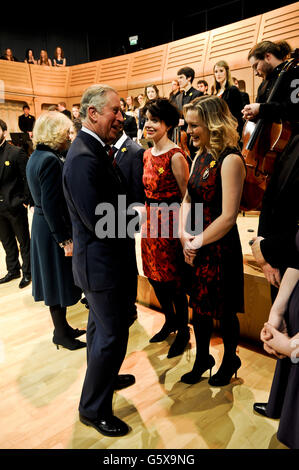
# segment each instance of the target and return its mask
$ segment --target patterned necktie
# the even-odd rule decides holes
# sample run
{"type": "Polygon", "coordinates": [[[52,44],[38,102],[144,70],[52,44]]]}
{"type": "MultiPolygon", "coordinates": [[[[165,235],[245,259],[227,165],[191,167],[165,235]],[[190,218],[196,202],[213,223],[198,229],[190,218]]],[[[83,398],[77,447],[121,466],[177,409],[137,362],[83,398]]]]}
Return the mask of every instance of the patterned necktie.
{"type": "Polygon", "coordinates": [[[114,155],[117,151],[118,149],[116,147],[112,146],[112,147],[108,145],[107,146],[106,144],[105,149],[109,157],[110,158],[113,165],[114,166],[116,165],[115,158],[114,160],[114,155]]]}

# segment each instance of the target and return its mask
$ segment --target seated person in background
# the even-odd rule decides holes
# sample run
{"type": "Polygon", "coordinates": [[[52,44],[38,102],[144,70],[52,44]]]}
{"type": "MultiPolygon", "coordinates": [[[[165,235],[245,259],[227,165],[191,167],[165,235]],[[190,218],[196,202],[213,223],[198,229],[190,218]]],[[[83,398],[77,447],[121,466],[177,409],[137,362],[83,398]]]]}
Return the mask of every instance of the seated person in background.
{"type": "Polygon", "coordinates": [[[48,54],[46,50],[41,50],[40,54],[40,58],[38,59],[37,64],[40,65],[52,66],[52,63],[50,58],[48,58],[48,54]]]}
{"type": "Polygon", "coordinates": [[[66,58],[64,57],[64,53],[62,48],[58,46],[55,50],[55,56],[53,60],[53,65],[58,67],[62,67],[66,66],[66,58]]]}
{"type": "Polygon", "coordinates": [[[78,105],[74,105],[72,108],[72,118],[73,120],[76,119],[80,118],[79,106],[78,105]]]}
{"type": "Polygon", "coordinates": [[[23,114],[19,116],[18,120],[18,124],[21,131],[28,134],[31,140],[32,136],[32,132],[35,121],[35,117],[30,114],[30,108],[28,104],[23,105],[23,114]]]}
{"type": "Polygon", "coordinates": [[[66,103],[64,102],[59,102],[57,105],[57,110],[62,113],[66,115],[70,120],[72,116],[71,117],[71,113],[70,111],[66,109],[66,103]]]}
{"type": "Polygon", "coordinates": [[[245,106],[248,104],[250,104],[250,99],[248,93],[246,92],[246,88],[244,80],[238,80],[237,78],[233,77],[232,80],[234,85],[238,88],[239,88],[242,98],[243,106],[245,106]]]}
{"type": "Polygon", "coordinates": [[[36,64],[37,62],[34,58],[33,50],[31,49],[27,49],[25,54],[25,58],[24,62],[28,64],[36,64]]]}
{"type": "Polygon", "coordinates": [[[203,93],[203,95],[207,95],[209,94],[208,91],[208,82],[207,84],[206,80],[200,79],[199,81],[198,79],[197,85],[197,89],[203,93]]]}
{"type": "Polygon", "coordinates": [[[8,49],[5,49],[5,51],[4,55],[0,57],[0,59],[4,60],[13,61],[18,61],[18,59],[17,58],[13,56],[13,53],[11,49],[10,48],[6,48],[8,49]]]}

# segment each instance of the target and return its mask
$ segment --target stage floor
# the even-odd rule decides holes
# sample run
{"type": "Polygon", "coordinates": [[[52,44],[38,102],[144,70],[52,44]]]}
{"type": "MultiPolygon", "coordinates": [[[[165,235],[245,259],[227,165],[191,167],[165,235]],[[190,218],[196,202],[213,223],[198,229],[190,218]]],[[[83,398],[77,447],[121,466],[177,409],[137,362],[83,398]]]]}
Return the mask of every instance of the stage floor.
{"type": "MultiPolygon", "coordinates": [[[[167,352],[173,338],[158,344],[149,344],[149,338],[163,325],[163,314],[138,304],[138,319],[131,328],[127,353],[121,372],[135,374],[137,384],[114,394],[114,413],[133,427],[131,433],[121,438],[110,438],[102,436],[79,422],[77,409],[86,367],[86,350],[70,351],[63,349],[57,350],[52,343],[52,326],[48,309],[41,302],[35,303],[31,295],[31,285],[20,291],[18,279],[0,286],[0,397],[0,449],[7,449],[279,449],[286,448],[275,438],[279,421],[264,418],[253,413],[252,406],[255,401],[267,401],[275,366],[275,359],[241,342],[238,351],[242,364],[237,379],[233,379],[230,385],[220,388],[209,387],[206,372],[201,382],[192,386],[180,382],[180,376],[191,369],[195,358],[193,332],[189,347],[182,356],[167,360],[167,352]]],[[[73,327],[86,327],[88,310],[79,303],[69,309],[68,319],[73,327]]],[[[211,353],[216,359],[215,373],[221,361],[223,348],[221,339],[215,334],[212,341],[211,353]]],[[[0,252],[0,277],[6,273],[2,246],[0,252]]],[[[241,218],[240,223],[255,228],[256,220],[241,218]]],[[[253,235],[245,229],[245,235],[253,235]]]]}

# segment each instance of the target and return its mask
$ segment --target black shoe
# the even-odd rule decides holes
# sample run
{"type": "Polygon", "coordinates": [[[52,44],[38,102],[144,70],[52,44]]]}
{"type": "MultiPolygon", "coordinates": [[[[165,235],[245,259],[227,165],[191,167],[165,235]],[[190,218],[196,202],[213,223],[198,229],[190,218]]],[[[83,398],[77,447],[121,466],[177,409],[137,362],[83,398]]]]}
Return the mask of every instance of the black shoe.
{"type": "Polygon", "coordinates": [[[134,375],[128,374],[119,374],[117,378],[116,387],[115,385],[115,390],[120,390],[128,387],[134,384],[136,380],[135,379],[134,375]]]}
{"type": "Polygon", "coordinates": [[[259,413],[259,414],[264,416],[267,417],[266,411],[267,405],[267,403],[254,403],[253,408],[255,412],[259,413]]]}
{"type": "Polygon", "coordinates": [[[71,350],[75,350],[80,349],[84,347],[86,347],[86,343],[70,337],[64,336],[66,337],[56,337],[54,334],[53,338],[53,342],[56,346],[58,350],[60,345],[61,346],[67,349],[71,350]]]}
{"type": "Polygon", "coordinates": [[[207,361],[203,362],[205,363],[199,361],[195,362],[192,371],[183,375],[181,378],[181,382],[183,382],[189,384],[194,384],[200,381],[202,375],[205,371],[210,370],[210,378],[212,369],[215,364],[215,361],[212,355],[209,355],[207,361]]]}
{"type": "Polygon", "coordinates": [[[232,377],[235,373],[235,378],[237,378],[237,371],[241,366],[241,361],[239,357],[238,356],[234,356],[230,359],[223,360],[223,361],[217,373],[210,378],[208,383],[212,386],[224,386],[229,384],[232,377]]]}
{"type": "Polygon", "coordinates": [[[184,351],[189,342],[190,336],[190,332],[189,327],[177,331],[179,332],[177,334],[177,335],[169,350],[167,357],[170,358],[175,357],[182,354],[184,351]]]}
{"type": "Polygon", "coordinates": [[[6,283],[12,281],[10,280],[16,279],[20,277],[22,277],[21,276],[20,272],[16,273],[8,272],[4,277],[0,279],[0,284],[6,283]]]}
{"type": "Polygon", "coordinates": [[[19,284],[19,288],[21,289],[27,286],[31,283],[31,276],[26,275],[25,274],[19,284]]]}
{"type": "Polygon", "coordinates": [[[109,417],[102,418],[98,418],[94,420],[87,418],[80,414],[79,413],[79,418],[82,423],[88,426],[94,427],[97,431],[105,436],[114,437],[123,436],[129,433],[131,429],[127,424],[115,416],[113,415],[109,417]]]}
{"type": "Polygon", "coordinates": [[[78,329],[79,328],[74,329],[70,327],[70,330],[68,332],[68,336],[69,336],[74,339],[83,335],[86,334],[86,330],[82,330],[78,329]]]}
{"type": "Polygon", "coordinates": [[[165,340],[170,334],[171,333],[177,331],[177,328],[173,325],[170,324],[166,322],[165,323],[159,332],[152,337],[149,341],[151,343],[160,342],[165,340]]]}

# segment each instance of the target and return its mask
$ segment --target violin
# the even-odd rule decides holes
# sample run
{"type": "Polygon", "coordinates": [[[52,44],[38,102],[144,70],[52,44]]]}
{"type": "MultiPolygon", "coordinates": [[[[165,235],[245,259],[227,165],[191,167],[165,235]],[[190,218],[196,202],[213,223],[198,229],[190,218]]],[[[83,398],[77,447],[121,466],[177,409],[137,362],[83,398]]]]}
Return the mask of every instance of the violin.
{"type": "MultiPolygon", "coordinates": [[[[288,142],[292,132],[291,125],[288,121],[270,122],[266,122],[262,119],[258,119],[257,122],[247,120],[244,125],[243,130],[243,147],[242,154],[244,158],[246,167],[246,174],[240,208],[242,211],[260,210],[264,193],[272,175],[277,155],[281,154],[285,148],[288,142]]],[[[266,103],[273,101],[283,79],[289,69],[297,66],[299,49],[296,49],[292,55],[292,58],[286,62],[279,75],[268,97],[266,103]]]]}

